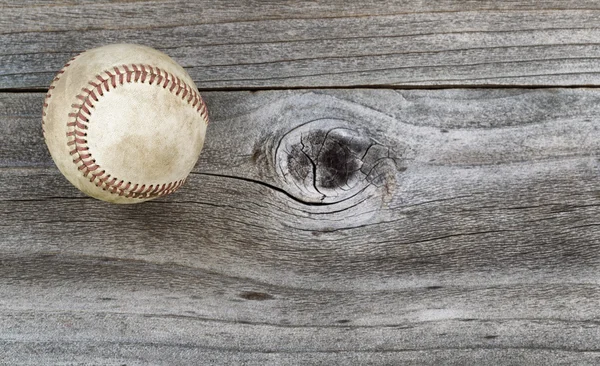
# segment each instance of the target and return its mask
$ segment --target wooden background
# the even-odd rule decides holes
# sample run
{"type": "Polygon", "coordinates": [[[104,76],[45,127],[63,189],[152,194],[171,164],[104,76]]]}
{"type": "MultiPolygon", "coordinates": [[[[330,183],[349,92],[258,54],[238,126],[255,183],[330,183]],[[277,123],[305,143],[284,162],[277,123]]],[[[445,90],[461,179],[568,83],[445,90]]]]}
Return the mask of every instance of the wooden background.
{"type": "Polygon", "coordinates": [[[600,359],[600,1],[393,0],[382,2],[323,1],[27,0],[0,0],[0,364],[13,365],[233,365],[549,365],[599,365],[600,359]],[[40,124],[43,99],[51,79],[68,59],[85,49],[115,42],[138,42],[166,52],[186,68],[206,98],[211,118],[205,150],[187,185],[173,196],[134,206],[109,205],[83,196],[62,177],[52,162],[43,141],[40,124]]]}

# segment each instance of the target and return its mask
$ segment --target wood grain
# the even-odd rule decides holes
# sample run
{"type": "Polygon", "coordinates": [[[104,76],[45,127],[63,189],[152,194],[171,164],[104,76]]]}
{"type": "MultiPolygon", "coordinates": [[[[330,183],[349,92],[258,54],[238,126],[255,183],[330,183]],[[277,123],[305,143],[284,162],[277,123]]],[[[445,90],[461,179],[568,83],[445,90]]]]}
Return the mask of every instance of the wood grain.
{"type": "Polygon", "coordinates": [[[39,115],[44,93],[0,93],[0,251],[0,359],[8,364],[84,363],[141,365],[201,363],[267,365],[318,364],[563,364],[594,365],[600,361],[599,291],[600,247],[600,126],[597,121],[600,92],[594,89],[447,90],[313,90],[205,93],[212,120],[202,158],[184,189],[169,197],[135,206],[113,206],[85,197],[69,185],[53,165],[41,138],[39,115]]]}
{"type": "Polygon", "coordinates": [[[600,7],[597,1],[443,1],[429,2],[400,0],[383,2],[309,1],[193,1],[53,1],[50,6],[45,1],[0,1],[0,89],[27,89],[46,88],[55,74],[69,58],[86,49],[110,43],[127,42],[146,44],[168,53],[185,67],[202,90],[225,89],[355,86],[446,87],[459,86],[564,86],[600,84],[600,31],[597,27],[600,7]]]}

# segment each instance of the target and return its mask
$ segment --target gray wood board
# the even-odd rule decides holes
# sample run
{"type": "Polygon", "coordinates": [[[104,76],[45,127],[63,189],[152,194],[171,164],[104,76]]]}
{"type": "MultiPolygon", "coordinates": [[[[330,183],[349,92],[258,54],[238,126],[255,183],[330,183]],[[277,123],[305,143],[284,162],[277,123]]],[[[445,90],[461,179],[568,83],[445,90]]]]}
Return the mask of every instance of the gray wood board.
{"type": "Polygon", "coordinates": [[[263,365],[318,364],[564,364],[592,365],[600,363],[600,276],[600,126],[598,122],[600,91],[592,89],[449,90],[313,90],[205,93],[211,117],[205,151],[187,184],[177,194],[139,205],[113,206],[86,197],[70,186],[53,165],[41,138],[40,115],[43,93],[0,93],[0,350],[0,359],[8,364],[88,363],[137,365],[206,363],[263,365]]]}
{"type": "Polygon", "coordinates": [[[406,87],[491,86],[518,86],[527,85],[550,86],[600,85],[600,32],[598,25],[600,6],[597,1],[441,1],[433,3],[419,1],[349,2],[340,0],[324,2],[297,1],[202,1],[55,1],[50,3],[38,1],[0,1],[0,89],[45,88],[66,61],[83,50],[110,43],[125,42],[146,44],[166,52],[185,67],[201,89],[229,89],[389,85],[406,87]]]}

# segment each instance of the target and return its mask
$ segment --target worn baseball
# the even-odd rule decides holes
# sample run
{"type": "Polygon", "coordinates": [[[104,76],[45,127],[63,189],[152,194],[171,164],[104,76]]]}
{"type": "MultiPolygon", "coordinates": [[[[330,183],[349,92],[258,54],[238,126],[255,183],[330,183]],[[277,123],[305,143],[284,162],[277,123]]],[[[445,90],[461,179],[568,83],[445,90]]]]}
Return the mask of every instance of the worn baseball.
{"type": "Polygon", "coordinates": [[[54,162],[65,177],[76,187],[85,193],[98,199],[115,203],[137,203],[169,194],[180,188],[197,161],[203,146],[208,119],[207,109],[192,80],[183,68],[165,54],[149,47],[130,44],[116,44],[88,50],[70,60],[58,74],[51,85],[44,104],[42,123],[45,140],[54,162]]]}

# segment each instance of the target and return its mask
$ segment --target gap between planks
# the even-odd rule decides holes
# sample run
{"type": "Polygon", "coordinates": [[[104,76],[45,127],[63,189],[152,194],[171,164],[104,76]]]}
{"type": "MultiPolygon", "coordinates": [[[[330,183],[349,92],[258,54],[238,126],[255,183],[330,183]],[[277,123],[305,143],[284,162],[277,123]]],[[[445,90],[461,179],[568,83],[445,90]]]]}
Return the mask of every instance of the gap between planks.
{"type": "MultiPolygon", "coordinates": [[[[593,84],[587,85],[583,84],[579,85],[530,85],[526,84],[520,85],[503,85],[433,85],[429,86],[409,85],[365,85],[343,86],[315,86],[267,87],[261,87],[221,88],[198,88],[199,93],[208,92],[247,92],[270,91],[301,90],[313,90],[317,89],[324,90],[350,90],[354,89],[361,90],[453,90],[486,89],[504,90],[519,89],[531,90],[538,89],[599,89],[600,85],[593,84]]],[[[48,88],[0,88],[0,93],[44,93],[48,92],[48,88]]]]}

